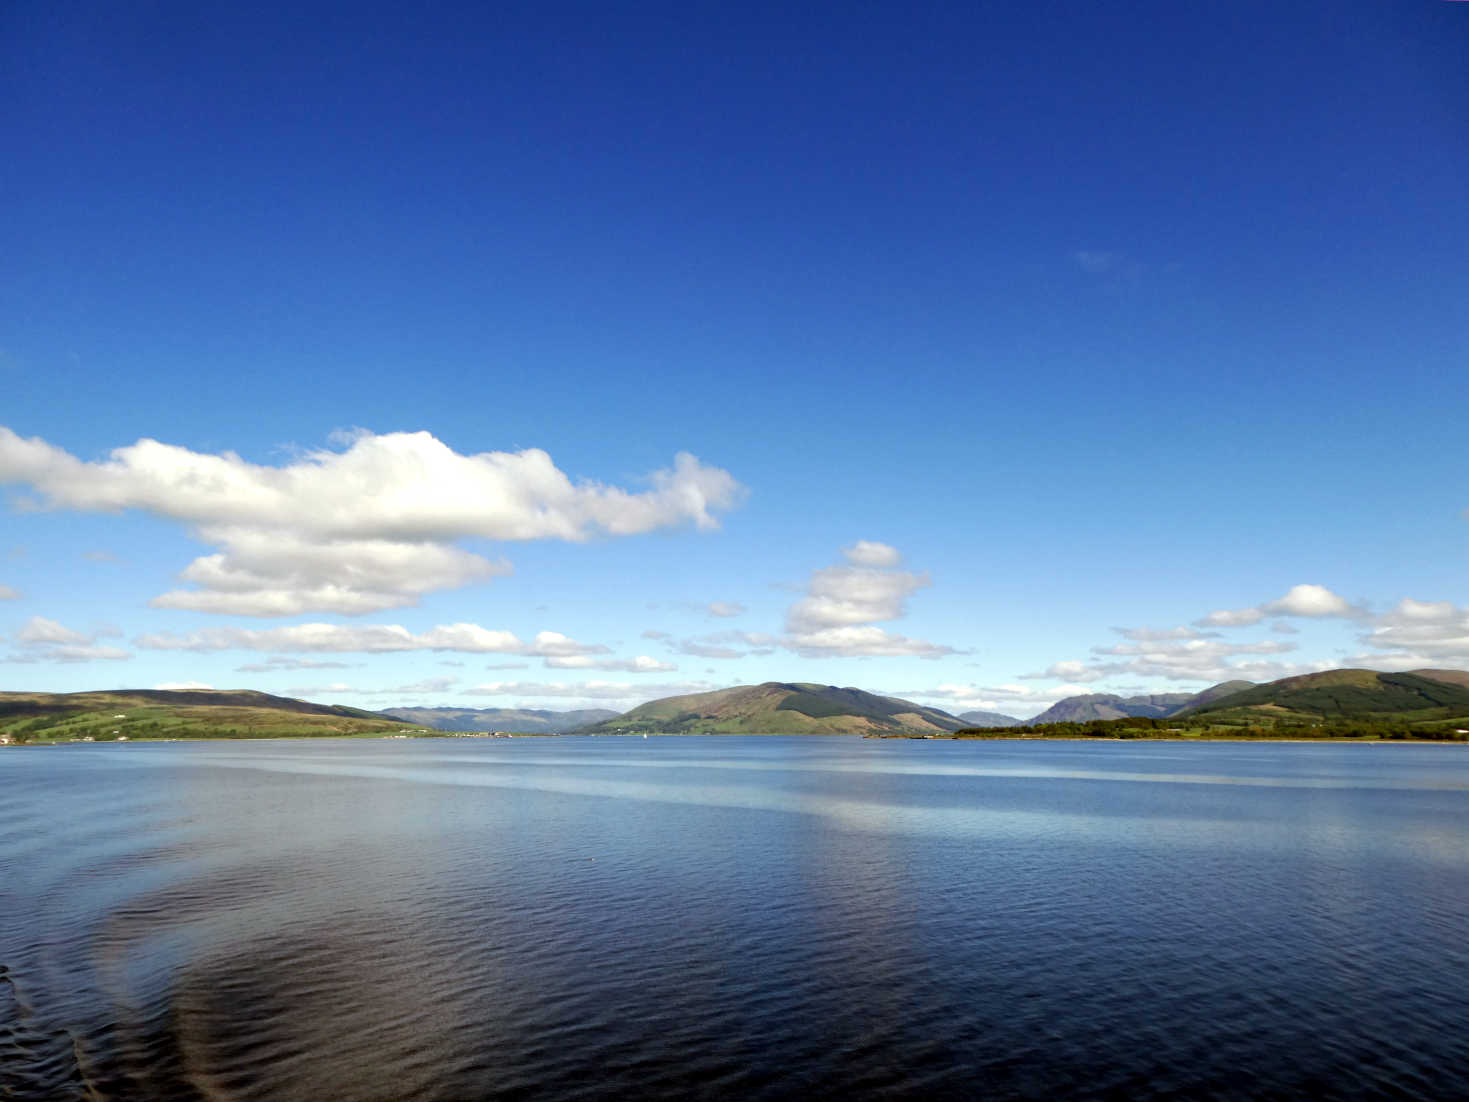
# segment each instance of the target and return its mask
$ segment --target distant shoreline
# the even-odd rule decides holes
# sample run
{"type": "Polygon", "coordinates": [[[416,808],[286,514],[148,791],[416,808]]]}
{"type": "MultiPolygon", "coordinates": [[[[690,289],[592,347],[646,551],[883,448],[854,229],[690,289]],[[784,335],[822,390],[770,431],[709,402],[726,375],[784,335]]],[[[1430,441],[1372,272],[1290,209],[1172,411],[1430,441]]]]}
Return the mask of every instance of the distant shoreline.
{"type": "Polygon", "coordinates": [[[673,739],[696,737],[745,738],[854,738],[903,741],[1132,743],[1140,742],[1257,744],[1262,743],[1386,745],[1469,745],[1463,738],[1379,738],[1323,735],[1319,737],[1210,735],[1117,737],[1105,735],[981,735],[937,733],[826,732],[818,733],[746,732],[651,732],[588,733],[519,732],[507,733],[435,732],[311,735],[132,737],[125,739],[59,739],[0,744],[0,749],[135,744],[228,742],[241,743],[330,741],[392,741],[469,739],[484,741],[557,738],[576,739],[603,738],[634,739],[650,737],[673,739]]]}

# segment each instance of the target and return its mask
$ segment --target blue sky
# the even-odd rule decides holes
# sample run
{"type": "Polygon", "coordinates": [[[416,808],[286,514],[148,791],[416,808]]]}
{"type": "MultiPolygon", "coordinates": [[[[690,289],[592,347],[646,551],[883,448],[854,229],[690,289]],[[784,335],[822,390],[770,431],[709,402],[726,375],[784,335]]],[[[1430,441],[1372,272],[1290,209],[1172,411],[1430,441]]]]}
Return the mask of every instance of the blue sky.
{"type": "Polygon", "coordinates": [[[21,1],[0,13],[0,87],[8,168],[0,179],[0,634],[5,688],[49,690],[198,683],[353,703],[620,708],[673,692],[774,679],[856,685],[947,707],[1029,714],[1074,691],[1176,691],[1341,665],[1469,667],[1469,488],[1462,448],[1469,379],[1469,6],[1452,3],[808,4],[289,5],[51,5],[21,1]]]}

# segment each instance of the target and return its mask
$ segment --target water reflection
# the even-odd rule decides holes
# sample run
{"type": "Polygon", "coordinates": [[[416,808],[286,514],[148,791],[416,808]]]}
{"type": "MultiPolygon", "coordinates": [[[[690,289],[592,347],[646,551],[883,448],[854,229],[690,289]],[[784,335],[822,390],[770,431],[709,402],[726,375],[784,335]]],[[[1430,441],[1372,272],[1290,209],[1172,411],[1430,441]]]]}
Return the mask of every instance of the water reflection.
{"type": "Polygon", "coordinates": [[[0,794],[0,877],[23,920],[0,927],[0,1091],[16,1098],[449,1098],[815,1094],[1142,1097],[1271,1094],[1349,1098],[1410,1092],[1464,1064],[1467,1042],[1441,1025],[1464,1014],[1469,863],[1463,792],[1469,773],[1461,748],[1014,745],[718,738],[712,739],[90,747],[3,755],[0,794]]]}

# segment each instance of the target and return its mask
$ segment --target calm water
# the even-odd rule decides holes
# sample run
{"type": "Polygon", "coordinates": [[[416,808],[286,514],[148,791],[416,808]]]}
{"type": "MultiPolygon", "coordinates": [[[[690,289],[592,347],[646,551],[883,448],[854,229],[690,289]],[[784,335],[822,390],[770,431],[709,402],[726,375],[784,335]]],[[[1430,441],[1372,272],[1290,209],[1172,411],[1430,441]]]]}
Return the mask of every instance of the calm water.
{"type": "Polygon", "coordinates": [[[898,742],[837,738],[602,738],[89,746],[0,751],[0,1099],[369,1099],[795,1097],[1158,1098],[1469,1098],[1469,747],[898,742]]]}

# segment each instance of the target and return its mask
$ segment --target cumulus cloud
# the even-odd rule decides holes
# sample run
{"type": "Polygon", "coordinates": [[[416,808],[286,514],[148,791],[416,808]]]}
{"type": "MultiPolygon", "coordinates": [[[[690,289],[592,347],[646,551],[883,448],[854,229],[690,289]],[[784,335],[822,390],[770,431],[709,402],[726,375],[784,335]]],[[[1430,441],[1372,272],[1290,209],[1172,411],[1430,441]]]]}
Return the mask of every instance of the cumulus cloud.
{"type": "Polygon", "coordinates": [[[1108,671],[1103,667],[1076,660],[1066,660],[1054,663],[1042,671],[1018,675],[1025,679],[1060,679],[1081,684],[1098,680],[1109,675],[1108,671]]]}
{"type": "Polygon", "coordinates": [[[1215,683],[1234,679],[1269,680],[1331,667],[1331,663],[1286,663],[1257,660],[1235,661],[1241,657],[1278,655],[1295,650],[1295,643],[1273,640],[1244,643],[1226,643],[1210,639],[1188,639],[1147,643],[1132,643],[1092,648],[1094,654],[1121,660],[1097,662],[1065,661],[1054,663],[1045,670],[1021,675],[1023,679],[1064,679],[1072,683],[1087,684],[1108,678],[1129,677],[1215,683]]]}
{"type": "Polygon", "coordinates": [[[1280,654],[1296,649],[1296,644],[1279,639],[1231,644],[1213,639],[1164,639],[1151,642],[1131,642],[1091,648],[1092,653],[1119,661],[1061,661],[1035,673],[1021,673],[1022,679],[1064,679],[1082,685],[1112,677],[1149,677],[1153,679],[1223,682],[1240,678],[1248,680],[1267,680],[1329,668],[1330,664],[1295,664],[1270,661],[1234,661],[1238,658],[1280,654]]]}
{"type": "Polygon", "coordinates": [[[714,601],[706,606],[706,610],[710,616],[726,618],[739,616],[746,611],[746,606],[737,602],[714,601]]]}
{"type": "Polygon", "coordinates": [[[1323,586],[1312,584],[1299,584],[1292,587],[1284,596],[1250,608],[1217,610],[1194,622],[1199,627],[1233,627],[1254,625],[1269,616],[1283,616],[1317,618],[1331,617],[1357,619],[1368,615],[1362,607],[1355,605],[1323,586]]]}
{"type": "Polygon", "coordinates": [[[458,678],[450,676],[423,679],[417,682],[371,691],[377,695],[417,695],[443,693],[447,691],[458,682],[458,678]]]}
{"type": "Polygon", "coordinates": [[[913,656],[932,659],[955,653],[954,649],[948,646],[892,633],[871,625],[855,625],[829,628],[790,635],[786,643],[789,648],[804,657],[913,656]]]}
{"type": "Polygon", "coordinates": [[[546,668],[567,669],[586,669],[606,671],[645,672],[669,672],[677,669],[677,665],[643,655],[630,659],[601,659],[583,655],[562,657],[547,657],[543,663],[546,668]]]}
{"type": "Polygon", "coordinates": [[[666,640],[671,637],[669,632],[652,629],[646,629],[641,634],[642,638],[654,640],[666,640]]]}
{"type": "MultiPolygon", "coordinates": [[[[1390,610],[1376,618],[1361,640],[1377,651],[1395,652],[1399,662],[1411,661],[1420,667],[1439,665],[1469,666],[1469,607],[1459,607],[1450,602],[1426,602],[1405,598],[1390,610]]],[[[1374,660],[1381,663],[1387,656],[1379,653],[1374,660]]],[[[1400,668],[1415,668],[1412,664],[1400,668]]]]}
{"type": "Polygon", "coordinates": [[[252,673],[270,673],[280,671],[290,671],[306,669],[342,669],[353,668],[356,664],[337,661],[325,661],[277,656],[272,656],[262,663],[252,663],[235,667],[235,672],[252,673]]]}
{"type": "Polygon", "coordinates": [[[852,565],[882,569],[895,568],[901,564],[901,553],[895,548],[882,542],[859,540],[852,547],[842,549],[843,555],[852,565]]]}
{"type": "Polygon", "coordinates": [[[0,600],[15,600],[20,599],[21,594],[11,587],[4,585],[0,585],[0,600]]]}
{"type": "Polygon", "coordinates": [[[1254,625],[1265,618],[1265,613],[1258,607],[1232,610],[1216,610],[1194,622],[1198,625],[1212,627],[1233,627],[1254,625]]]}
{"type": "Polygon", "coordinates": [[[305,698],[322,695],[413,696],[439,694],[449,691],[459,680],[453,677],[434,677],[407,684],[380,688],[363,688],[343,682],[335,682],[324,685],[296,686],[285,690],[290,696],[305,698]]]}
{"type": "Polygon", "coordinates": [[[558,632],[542,631],[528,644],[509,631],[487,629],[475,624],[464,622],[434,627],[417,634],[398,624],[354,625],[310,623],[267,629],[250,629],[233,627],[207,628],[184,634],[166,632],[139,635],[133,644],[141,649],[203,652],[227,650],[252,650],[291,653],[316,652],[347,653],[389,653],[419,651],[445,651],[469,653],[495,653],[547,657],[607,653],[606,646],[582,644],[558,632]]]}
{"type": "Polygon", "coordinates": [[[60,663],[81,663],[103,660],[110,661],[125,660],[133,657],[132,652],[96,643],[99,637],[110,633],[105,629],[86,633],[69,628],[54,620],[34,615],[13,634],[12,640],[20,649],[7,657],[6,662],[19,663],[55,662],[60,663]]]}
{"type": "Polygon", "coordinates": [[[1116,627],[1111,629],[1126,638],[1141,642],[1207,638],[1219,638],[1219,632],[1207,632],[1184,626],[1178,626],[1167,629],[1155,629],[1147,627],[1131,628],[1116,627]]]}
{"type": "Polygon", "coordinates": [[[178,577],[196,587],[165,592],[149,602],[153,607],[261,617],[287,616],[313,611],[353,615],[418,604],[423,594],[461,587],[512,573],[511,565],[439,543],[392,540],[318,540],[289,533],[209,526],[198,529],[200,539],[227,547],[229,551],[196,558],[178,577]]]}
{"type": "Polygon", "coordinates": [[[286,690],[287,695],[297,698],[306,699],[322,695],[346,694],[359,695],[369,695],[364,691],[344,682],[335,682],[327,685],[307,686],[299,686],[291,687],[286,690]]]}
{"type": "Polygon", "coordinates": [[[1130,642],[1092,648],[1093,660],[1056,662],[1041,671],[1020,675],[1024,679],[1062,679],[1076,685],[1117,678],[1189,681],[1210,683],[1239,679],[1263,682],[1340,667],[1362,667],[1389,671],[1436,667],[1469,668],[1469,609],[1449,602],[1404,599],[1387,612],[1375,614],[1320,585],[1296,585],[1281,597],[1250,608],[1217,610],[1195,624],[1201,627],[1236,627],[1258,624],[1270,617],[1352,620],[1360,627],[1359,641],[1369,649],[1359,654],[1337,654],[1332,659],[1283,661],[1277,657],[1297,650],[1297,643],[1278,636],[1300,634],[1287,619],[1276,619],[1269,627],[1275,638],[1236,643],[1222,642],[1219,632],[1186,629],[1115,629],[1130,642]]]}
{"type": "Polygon", "coordinates": [[[678,643],[676,649],[680,653],[692,656],[713,659],[737,659],[745,656],[748,652],[731,647],[691,640],[683,640],[678,643]]]}
{"type": "Polygon", "coordinates": [[[689,639],[684,639],[672,644],[671,648],[679,653],[699,657],[717,659],[734,659],[753,654],[768,654],[778,641],[776,637],[766,633],[730,630],[705,635],[689,639]]]}
{"type": "Polygon", "coordinates": [[[914,656],[934,658],[955,652],[951,647],[891,633],[874,625],[906,616],[906,600],[912,593],[931,584],[929,576],[896,569],[902,559],[894,547],[860,540],[842,552],[848,563],[817,569],[811,576],[805,596],[788,607],[783,645],[805,657],[914,656]]]}
{"type": "Polygon", "coordinates": [[[1336,617],[1353,618],[1362,615],[1362,609],[1352,605],[1343,598],[1323,586],[1311,584],[1294,585],[1283,597],[1262,605],[1262,610],[1270,615],[1310,617],[1336,617]]]}
{"type": "Polygon", "coordinates": [[[250,464],[234,453],[206,454],[148,439],[115,450],[104,460],[86,462],[38,438],[25,439],[0,426],[0,484],[28,486],[34,495],[22,506],[109,512],[135,508],[186,524],[197,538],[221,550],[194,560],[180,575],[189,586],[156,597],[158,607],[258,616],[282,616],[320,610],[353,615],[416,604],[426,592],[463,586],[509,572],[510,566],[453,546],[458,539],[581,541],[598,536],[630,535],[685,524],[704,529],[718,527],[717,514],[736,506],[745,490],[729,473],[680,452],[671,467],[648,475],[648,488],[637,492],[592,481],[574,482],[541,450],[459,454],[426,432],[377,435],[360,429],[334,440],[342,451],[311,451],[280,467],[250,464]]]}
{"type": "Polygon", "coordinates": [[[84,644],[92,641],[93,636],[68,628],[53,620],[38,616],[33,616],[14,634],[15,641],[24,644],[84,644]]]}

